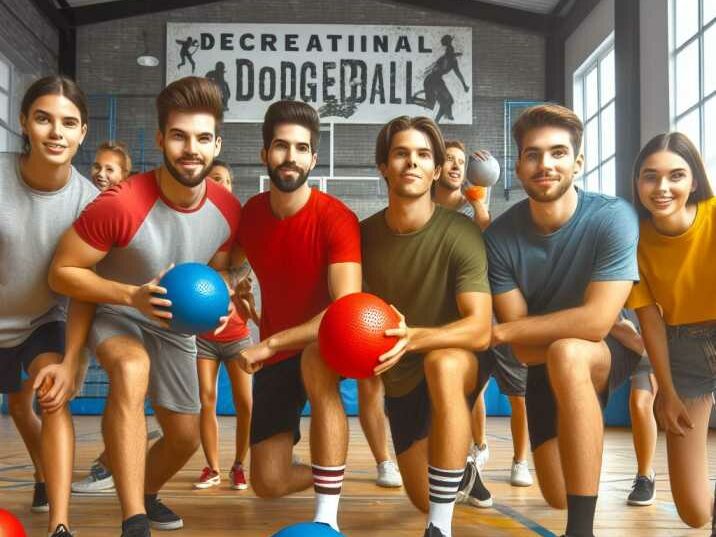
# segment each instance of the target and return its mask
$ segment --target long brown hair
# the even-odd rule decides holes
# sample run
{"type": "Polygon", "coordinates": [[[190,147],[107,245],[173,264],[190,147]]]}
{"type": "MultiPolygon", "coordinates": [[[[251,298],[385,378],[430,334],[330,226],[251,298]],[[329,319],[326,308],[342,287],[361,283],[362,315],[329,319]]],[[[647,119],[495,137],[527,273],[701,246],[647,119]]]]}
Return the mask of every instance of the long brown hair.
{"type": "Polygon", "coordinates": [[[435,121],[425,116],[411,117],[407,116],[398,116],[383,126],[377,137],[375,153],[375,164],[379,166],[387,163],[391,145],[394,137],[398,133],[406,130],[413,129],[421,132],[427,137],[430,142],[433,154],[433,159],[436,167],[442,167],[446,159],[446,152],[444,139],[441,131],[435,121]]]}
{"type": "MultiPolygon", "coordinates": [[[[86,126],[88,117],[88,108],[86,96],[77,83],[71,79],[63,76],[53,75],[37,79],[26,91],[22,100],[20,112],[23,117],[28,118],[30,110],[36,100],[46,95],[60,95],[68,99],[79,109],[81,124],[86,126]]],[[[30,144],[29,137],[23,133],[23,153],[28,154],[30,151],[30,144]]]]}
{"type": "Polygon", "coordinates": [[[687,204],[694,204],[714,196],[703,161],[699,152],[687,136],[679,132],[670,132],[654,136],[642,149],[634,162],[633,175],[633,203],[640,218],[648,218],[652,215],[644,206],[639,198],[637,185],[644,162],[649,156],[662,151],[669,151],[681,157],[689,166],[696,188],[688,197],[687,204]]]}

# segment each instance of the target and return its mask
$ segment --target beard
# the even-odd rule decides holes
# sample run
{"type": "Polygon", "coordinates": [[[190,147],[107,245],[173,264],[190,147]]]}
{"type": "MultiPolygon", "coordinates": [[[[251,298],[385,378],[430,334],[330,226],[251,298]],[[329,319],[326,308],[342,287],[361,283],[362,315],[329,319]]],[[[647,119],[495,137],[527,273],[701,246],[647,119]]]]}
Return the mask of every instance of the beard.
{"type": "Polygon", "coordinates": [[[164,164],[174,179],[184,186],[191,188],[198,186],[205,178],[209,173],[213,164],[213,159],[209,162],[204,164],[204,166],[197,171],[191,174],[183,173],[170,162],[165,152],[164,154],[164,164]]]}
{"type": "Polygon", "coordinates": [[[309,171],[300,167],[291,161],[280,165],[274,168],[267,166],[268,174],[273,185],[282,192],[287,193],[293,192],[300,188],[307,180],[309,175],[309,171]],[[298,176],[296,179],[283,179],[280,174],[280,170],[287,170],[296,172],[298,176]]]}
{"type": "Polygon", "coordinates": [[[573,185],[573,176],[562,178],[558,183],[546,191],[532,185],[531,182],[524,182],[523,186],[528,196],[533,200],[538,202],[547,203],[555,201],[561,198],[573,185]]]}

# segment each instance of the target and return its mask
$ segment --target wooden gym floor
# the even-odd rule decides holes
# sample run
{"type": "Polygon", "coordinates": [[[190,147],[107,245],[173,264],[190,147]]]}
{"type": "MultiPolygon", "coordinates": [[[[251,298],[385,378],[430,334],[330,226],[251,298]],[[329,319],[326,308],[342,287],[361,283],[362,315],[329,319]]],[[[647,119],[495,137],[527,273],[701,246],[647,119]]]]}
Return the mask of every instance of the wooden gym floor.
{"type": "MultiPolygon", "coordinates": [[[[220,487],[202,491],[191,490],[191,484],[205,464],[200,450],[162,492],[161,498],[184,518],[185,528],[171,535],[190,537],[268,537],[283,526],[310,519],[313,511],[312,489],[280,500],[268,501],[257,499],[251,491],[238,492],[229,490],[225,476],[233,456],[234,418],[221,417],[222,483],[220,487]]],[[[690,537],[710,535],[710,529],[691,530],[679,521],[671,498],[666,469],[665,440],[660,434],[656,458],[657,500],[651,507],[629,507],[625,503],[636,468],[629,430],[609,429],[607,435],[595,534],[601,537],[690,537]]],[[[546,507],[536,484],[529,488],[514,488],[509,485],[509,471],[512,452],[508,418],[488,418],[488,435],[491,457],[485,473],[487,485],[495,501],[494,508],[481,510],[466,506],[457,506],[453,527],[453,537],[512,537],[559,536],[564,528],[566,514],[546,507]]],[[[343,489],[339,522],[346,537],[422,537],[425,517],[412,507],[402,490],[380,489],[374,485],[375,465],[357,420],[353,417],[350,421],[351,437],[346,479],[343,489]]],[[[29,510],[32,492],[32,467],[23,445],[9,417],[0,415],[0,506],[18,515],[32,537],[45,535],[47,514],[32,514],[29,510]]],[[[120,533],[120,509],[114,493],[94,496],[73,496],[71,506],[72,522],[81,537],[117,537],[120,533]]],[[[83,477],[101,448],[98,417],[75,417],[77,443],[75,478],[83,477]]],[[[308,420],[303,420],[304,438],[296,452],[304,461],[308,461],[307,430],[308,420]]],[[[710,470],[712,476],[716,470],[716,460],[712,456],[710,470]]],[[[716,436],[712,434],[709,441],[711,447],[716,446],[716,436]]]]}

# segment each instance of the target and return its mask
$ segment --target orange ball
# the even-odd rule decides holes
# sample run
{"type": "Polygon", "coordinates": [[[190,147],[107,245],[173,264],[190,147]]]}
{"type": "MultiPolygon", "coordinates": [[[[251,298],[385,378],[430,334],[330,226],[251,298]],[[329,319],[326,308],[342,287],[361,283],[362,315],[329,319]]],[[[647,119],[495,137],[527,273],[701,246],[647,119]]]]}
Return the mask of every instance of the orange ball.
{"type": "Polygon", "coordinates": [[[487,188],[482,186],[470,186],[464,189],[465,195],[469,200],[473,201],[478,200],[482,201],[486,198],[487,192],[487,188]]]}
{"type": "Polygon", "coordinates": [[[27,534],[21,522],[10,512],[4,509],[0,509],[0,537],[27,537],[27,534]]]}
{"type": "Polygon", "coordinates": [[[341,376],[358,379],[370,377],[374,374],[374,369],[379,363],[378,358],[393,347],[398,341],[398,337],[389,337],[384,334],[386,330],[399,327],[400,319],[396,312],[382,299],[374,295],[366,293],[353,293],[337,300],[330,305],[320,324],[318,338],[320,353],[328,365],[341,376]]]}

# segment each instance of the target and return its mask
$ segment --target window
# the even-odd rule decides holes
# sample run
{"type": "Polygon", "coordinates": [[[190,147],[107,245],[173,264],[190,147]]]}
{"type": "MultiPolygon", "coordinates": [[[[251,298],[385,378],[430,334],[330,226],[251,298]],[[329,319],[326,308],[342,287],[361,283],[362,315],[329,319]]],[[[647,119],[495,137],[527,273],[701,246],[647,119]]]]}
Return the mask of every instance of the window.
{"type": "Polygon", "coordinates": [[[584,138],[583,142],[585,161],[583,173],[577,182],[579,186],[587,190],[615,195],[616,191],[615,175],[615,75],[614,42],[612,33],[574,74],[574,109],[584,123],[584,138]]]}
{"type": "Polygon", "coordinates": [[[670,78],[671,82],[670,103],[672,128],[686,134],[700,150],[710,174],[712,184],[716,185],[714,177],[716,173],[716,2],[712,0],[678,0],[678,10],[676,5],[677,0],[670,0],[669,8],[670,48],[671,53],[670,78]]]}

